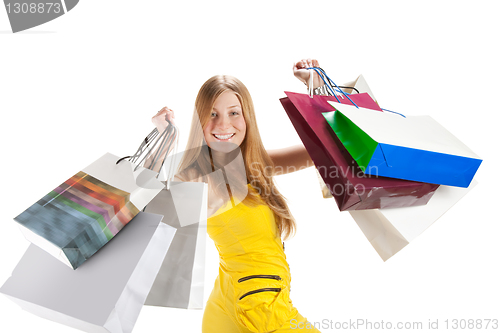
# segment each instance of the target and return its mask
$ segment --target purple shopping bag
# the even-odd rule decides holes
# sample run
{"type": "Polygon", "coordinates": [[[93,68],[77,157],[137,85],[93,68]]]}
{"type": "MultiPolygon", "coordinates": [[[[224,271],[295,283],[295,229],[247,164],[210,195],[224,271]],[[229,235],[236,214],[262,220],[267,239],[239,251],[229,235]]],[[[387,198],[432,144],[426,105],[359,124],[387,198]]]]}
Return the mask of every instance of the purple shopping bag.
{"type": "MultiPolygon", "coordinates": [[[[410,181],[400,180],[372,175],[365,175],[338,139],[324,118],[321,112],[330,112],[332,108],[327,101],[338,101],[334,96],[316,96],[312,98],[305,94],[285,92],[288,97],[280,99],[283,106],[322,178],[335,199],[340,210],[355,210],[403,207],[425,205],[432,196],[439,185],[410,181]]],[[[381,111],[377,103],[366,93],[348,95],[358,106],[381,111]]],[[[348,99],[339,97],[340,103],[351,104],[348,99]]]]}

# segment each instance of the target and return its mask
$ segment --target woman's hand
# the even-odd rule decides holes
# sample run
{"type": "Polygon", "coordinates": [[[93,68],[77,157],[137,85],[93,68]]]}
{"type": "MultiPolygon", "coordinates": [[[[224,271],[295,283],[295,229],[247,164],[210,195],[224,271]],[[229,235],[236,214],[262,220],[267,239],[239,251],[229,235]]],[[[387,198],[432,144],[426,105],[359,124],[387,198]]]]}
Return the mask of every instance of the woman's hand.
{"type": "Polygon", "coordinates": [[[300,81],[305,83],[309,89],[309,84],[311,72],[314,75],[313,80],[313,89],[324,85],[323,81],[315,70],[308,70],[304,68],[313,67],[319,67],[319,62],[315,59],[303,59],[293,64],[293,70],[294,74],[300,81]]]}
{"type": "Polygon", "coordinates": [[[164,131],[168,126],[170,121],[171,125],[175,125],[174,120],[175,119],[174,112],[170,109],[167,107],[163,107],[153,118],[152,116],[152,121],[160,133],[164,131]]]}
{"type": "MultiPolygon", "coordinates": [[[[163,161],[173,148],[173,145],[168,145],[169,149],[165,149],[168,147],[163,147],[162,151],[157,151],[162,147],[157,147],[153,153],[149,154],[143,166],[154,171],[159,172],[163,161]],[[159,159],[160,163],[156,163],[152,166],[153,156],[159,154],[158,161],[159,159]]],[[[164,107],[154,116],[152,118],[152,122],[156,127],[160,134],[169,126],[169,122],[173,125],[175,125],[174,120],[174,113],[170,108],[164,107]]],[[[175,136],[173,139],[176,140],[175,136]]]]}

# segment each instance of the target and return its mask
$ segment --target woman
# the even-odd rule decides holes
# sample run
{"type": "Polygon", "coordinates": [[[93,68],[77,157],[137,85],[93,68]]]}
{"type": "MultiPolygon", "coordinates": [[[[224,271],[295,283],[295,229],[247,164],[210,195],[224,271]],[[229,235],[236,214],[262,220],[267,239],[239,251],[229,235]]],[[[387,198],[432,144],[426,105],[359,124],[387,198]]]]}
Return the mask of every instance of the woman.
{"type": "MultiPolygon", "coordinates": [[[[279,150],[266,151],[263,146],[257,126],[253,104],[247,89],[238,79],[228,76],[213,76],[201,87],[196,100],[190,136],[176,178],[182,181],[203,181],[209,184],[207,232],[215,243],[220,255],[219,275],[215,282],[214,288],[206,304],[202,332],[287,332],[306,327],[307,319],[302,316],[292,304],[289,295],[291,278],[281,239],[288,239],[295,231],[295,222],[284,198],[274,186],[273,176],[311,166],[312,162],[303,145],[279,150]]],[[[307,84],[310,73],[304,68],[319,66],[316,60],[307,59],[294,63],[294,75],[307,84]]],[[[164,107],[152,120],[160,131],[174,121],[173,111],[164,107]]],[[[320,85],[320,78],[314,72],[314,88],[320,85]]],[[[309,324],[307,332],[319,332],[309,324]]]]}

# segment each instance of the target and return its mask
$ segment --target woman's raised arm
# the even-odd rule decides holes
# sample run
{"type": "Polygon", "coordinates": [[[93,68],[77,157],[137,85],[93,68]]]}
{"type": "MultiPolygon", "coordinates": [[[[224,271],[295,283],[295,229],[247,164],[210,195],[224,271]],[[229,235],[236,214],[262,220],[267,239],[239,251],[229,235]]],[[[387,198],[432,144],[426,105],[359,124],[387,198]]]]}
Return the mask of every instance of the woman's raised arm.
{"type": "MultiPolygon", "coordinates": [[[[297,145],[281,149],[269,150],[267,151],[275,166],[275,175],[285,174],[303,169],[314,165],[308,153],[303,145],[297,145]]],[[[309,84],[310,75],[313,74],[313,82],[314,88],[320,87],[324,84],[318,74],[314,71],[305,69],[311,67],[319,67],[319,62],[315,59],[303,59],[293,64],[293,70],[294,76],[307,85],[309,84]]]]}
{"type": "Polygon", "coordinates": [[[289,147],[280,149],[270,150],[267,151],[274,164],[275,174],[276,175],[286,174],[292,172],[298,171],[314,165],[308,153],[303,145],[296,145],[289,147]]]}

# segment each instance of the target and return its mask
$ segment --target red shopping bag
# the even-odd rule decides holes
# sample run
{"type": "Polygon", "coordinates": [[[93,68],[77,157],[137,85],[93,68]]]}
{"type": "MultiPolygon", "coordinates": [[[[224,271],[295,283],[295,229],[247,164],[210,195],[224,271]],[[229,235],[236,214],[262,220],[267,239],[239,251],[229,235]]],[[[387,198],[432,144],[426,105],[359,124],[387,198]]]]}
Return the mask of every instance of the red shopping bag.
{"type": "MultiPolygon", "coordinates": [[[[280,99],[283,106],[322,178],[335,199],[340,210],[354,210],[403,207],[425,205],[432,196],[439,185],[395,179],[364,174],[331,129],[321,112],[331,112],[332,108],[327,101],[338,101],[334,96],[321,96],[317,95],[312,98],[305,94],[285,92],[288,97],[280,99]]],[[[381,111],[377,103],[366,93],[349,95],[352,101],[358,106],[381,111]]],[[[339,97],[340,103],[353,104],[348,99],[339,97]]]]}

